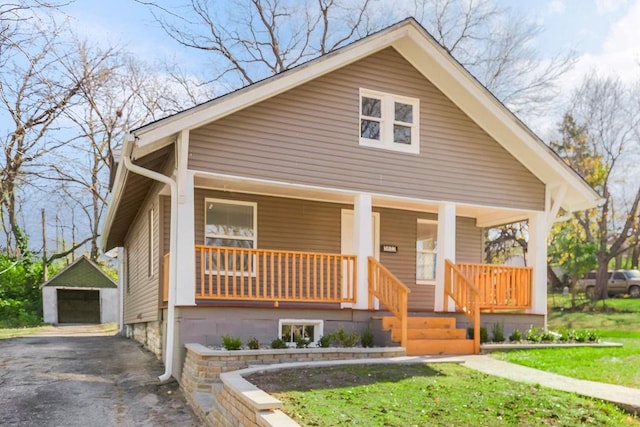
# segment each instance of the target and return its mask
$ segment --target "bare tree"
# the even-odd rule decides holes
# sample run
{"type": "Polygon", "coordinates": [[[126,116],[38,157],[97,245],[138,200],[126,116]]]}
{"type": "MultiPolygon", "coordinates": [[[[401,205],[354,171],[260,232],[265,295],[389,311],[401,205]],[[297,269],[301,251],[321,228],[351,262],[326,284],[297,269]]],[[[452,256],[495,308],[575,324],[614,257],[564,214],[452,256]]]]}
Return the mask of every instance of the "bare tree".
{"type": "MultiPolygon", "coordinates": [[[[611,260],[637,244],[640,197],[640,183],[637,176],[628,181],[624,180],[625,174],[621,168],[625,159],[633,152],[640,153],[640,111],[634,104],[638,94],[633,92],[618,79],[590,74],[576,91],[573,97],[572,115],[586,128],[591,152],[597,160],[587,173],[596,174],[598,184],[596,188],[603,198],[603,205],[596,209],[575,215],[582,226],[588,239],[596,244],[596,254],[598,263],[596,293],[598,299],[607,298],[608,267],[611,260]]],[[[570,165],[576,160],[576,156],[564,156],[570,165]]]]}
{"type": "MultiPolygon", "coordinates": [[[[86,82],[81,88],[79,96],[82,100],[81,104],[65,112],[65,116],[73,123],[72,131],[74,138],[64,150],[58,150],[50,166],[54,173],[49,176],[58,183],[60,191],[66,195],[76,219],[76,224],[83,224],[79,231],[80,236],[88,236],[90,258],[95,261],[100,254],[99,238],[108,195],[109,170],[113,166],[114,152],[119,149],[126,129],[133,128],[147,121],[174,113],[204,100],[209,93],[202,91],[199,82],[183,74],[175,67],[166,67],[158,73],[159,67],[146,65],[123,51],[110,58],[109,64],[99,78],[86,82]]],[[[90,67],[90,62],[84,62],[81,66],[90,67]]]]}
{"type": "Polygon", "coordinates": [[[0,130],[0,139],[3,149],[3,155],[0,159],[0,222],[7,237],[7,248],[11,247],[12,236],[17,242],[23,234],[20,228],[16,195],[21,186],[28,184],[27,176],[38,177],[44,172],[42,157],[66,144],[63,131],[53,134],[52,130],[60,130],[62,125],[61,114],[76,105],[83,86],[99,78],[105,72],[106,62],[112,51],[89,50],[83,43],[69,43],[61,37],[62,30],[54,24],[44,26],[34,18],[31,22],[19,22],[13,34],[29,34],[29,37],[20,37],[19,43],[14,39],[6,39],[2,49],[0,60],[3,65],[0,71],[0,114],[7,118],[7,127],[0,130]],[[28,29],[24,29],[19,25],[28,25],[28,29]]]}
{"type": "Polygon", "coordinates": [[[534,42],[544,29],[524,16],[515,14],[493,2],[482,0],[461,1],[457,0],[416,1],[414,13],[436,39],[443,46],[490,90],[499,99],[517,113],[529,115],[540,112],[558,95],[557,80],[573,66],[575,59],[572,53],[556,54],[553,58],[543,59],[534,47],[534,42]]]}
{"type": "Polygon", "coordinates": [[[135,0],[149,6],[152,14],[168,35],[184,46],[212,53],[214,66],[218,72],[211,79],[217,81],[224,77],[234,86],[244,85],[284,71],[320,55],[334,50],[378,28],[369,21],[367,12],[370,0],[347,1],[343,0],[239,0],[213,3],[208,0],[190,0],[179,8],[173,9],[166,8],[153,1],[135,0]]]}
{"type": "Polygon", "coordinates": [[[238,0],[214,3],[208,0],[190,0],[176,8],[161,7],[157,1],[135,0],[150,7],[152,14],[168,35],[184,46],[211,53],[217,72],[210,77],[217,81],[224,80],[232,87],[248,84],[288,69],[308,60],[341,47],[350,42],[410,15],[415,17],[445,48],[503,102],[516,112],[530,116],[542,112],[558,94],[556,83],[561,76],[573,66],[574,58],[572,54],[561,54],[549,59],[542,59],[534,47],[535,38],[542,32],[542,28],[524,17],[516,15],[488,0],[419,0],[400,2],[372,2],[368,0],[308,0],[304,1],[284,0],[238,0]]]}

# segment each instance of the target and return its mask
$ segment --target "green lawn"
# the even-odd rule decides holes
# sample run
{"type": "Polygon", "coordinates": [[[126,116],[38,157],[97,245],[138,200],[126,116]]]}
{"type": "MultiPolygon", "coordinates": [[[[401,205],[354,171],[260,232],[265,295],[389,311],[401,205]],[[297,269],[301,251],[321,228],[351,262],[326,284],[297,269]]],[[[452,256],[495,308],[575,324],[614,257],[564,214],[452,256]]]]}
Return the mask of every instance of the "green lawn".
{"type": "Polygon", "coordinates": [[[464,426],[532,426],[545,425],[564,426],[587,425],[616,426],[640,426],[640,420],[624,413],[612,405],[566,393],[489,376],[452,364],[431,365],[357,365],[327,368],[296,369],[256,374],[247,379],[284,402],[284,411],[302,425],[311,426],[424,426],[441,425],[464,426]]]}
{"type": "MultiPolygon", "coordinates": [[[[595,329],[604,341],[622,343],[623,348],[574,348],[518,351],[493,355],[504,360],[572,377],[640,388],[640,299],[626,299],[618,298],[607,300],[603,303],[598,303],[595,308],[585,307],[583,311],[572,312],[565,310],[558,310],[550,311],[548,323],[550,329],[557,330],[562,328],[577,329],[595,329]],[[602,310],[601,312],[589,310],[602,310]]],[[[551,296],[549,306],[551,310],[551,296]]]]}

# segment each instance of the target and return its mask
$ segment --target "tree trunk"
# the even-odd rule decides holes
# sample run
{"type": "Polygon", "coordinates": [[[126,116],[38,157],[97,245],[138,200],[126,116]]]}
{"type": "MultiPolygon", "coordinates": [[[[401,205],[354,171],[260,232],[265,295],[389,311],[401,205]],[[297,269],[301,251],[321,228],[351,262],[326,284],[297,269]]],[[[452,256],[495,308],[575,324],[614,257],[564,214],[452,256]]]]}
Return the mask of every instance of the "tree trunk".
{"type": "Polygon", "coordinates": [[[608,295],[608,279],[609,281],[608,262],[609,260],[606,254],[598,254],[598,267],[596,277],[596,285],[595,296],[594,294],[596,300],[605,300],[608,295]]]}
{"type": "Polygon", "coordinates": [[[640,257],[640,243],[634,246],[631,251],[630,256],[630,268],[633,269],[638,269],[640,257]]]}
{"type": "Polygon", "coordinates": [[[562,289],[563,285],[562,281],[560,280],[551,267],[551,266],[547,265],[547,273],[548,281],[551,285],[552,289],[559,290],[557,289],[562,289]]]}

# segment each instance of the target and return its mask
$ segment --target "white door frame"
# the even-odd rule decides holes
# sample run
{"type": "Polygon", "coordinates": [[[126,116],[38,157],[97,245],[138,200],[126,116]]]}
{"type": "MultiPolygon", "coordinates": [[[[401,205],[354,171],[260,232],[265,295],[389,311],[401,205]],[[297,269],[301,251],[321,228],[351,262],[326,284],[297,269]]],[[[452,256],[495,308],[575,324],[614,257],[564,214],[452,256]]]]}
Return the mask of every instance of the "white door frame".
{"type": "MultiPolygon", "coordinates": [[[[341,209],[341,254],[350,255],[354,255],[353,228],[354,209],[341,209]],[[351,227],[347,228],[349,218],[351,218],[351,227]]],[[[372,230],[373,234],[372,239],[372,252],[375,259],[379,260],[380,250],[380,212],[371,212],[372,222],[372,230]]],[[[352,308],[354,304],[346,303],[342,303],[340,308],[352,308]]],[[[374,308],[378,309],[378,302],[376,298],[374,301],[374,308]]]]}
{"type": "MultiPolygon", "coordinates": [[[[354,212],[353,209],[341,209],[341,254],[347,254],[352,255],[353,250],[348,252],[346,249],[350,246],[353,247],[353,234],[352,229],[345,233],[346,218],[350,215],[353,219],[354,212]],[[352,245],[348,245],[350,241],[352,245]]],[[[374,257],[379,261],[380,253],[380,212],[372,212],[372,222],[374,235],[372,240],[374,257]]],[[[353,220],[352,225],[353,227],[353,220]]]]}

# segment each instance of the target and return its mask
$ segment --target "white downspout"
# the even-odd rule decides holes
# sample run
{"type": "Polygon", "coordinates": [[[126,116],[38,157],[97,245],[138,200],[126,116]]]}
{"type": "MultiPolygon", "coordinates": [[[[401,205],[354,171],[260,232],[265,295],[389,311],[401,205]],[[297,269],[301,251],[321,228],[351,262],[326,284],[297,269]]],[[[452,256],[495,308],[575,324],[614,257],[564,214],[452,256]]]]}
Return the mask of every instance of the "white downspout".
{"type": "Polygon", "coordinates": [[[119,303],[118,322],[119,323],[118,334],[125,337],[124,318],[124,303],[125,281],[125,248],[118,248],[118,258],[119,262],[118,277],[119,303]]]}
{"type": "Polygon", "coordinates": [[[128,133],[125,137],[123,145],[123,163],[126,169],[133,173],[167,184],[170,188],[171,195],[170,232],[170,253],[169,280],[167,332],[165,363],[165,373],[158,377],[161,382],[166,382],[171,378],[172,374],[174,340],[175,330],[175,301],[177,277],[177,219],[178,197],[176,181],[160,173],[146,169],[132,163],[130,157],[135,137],[128,133]]]}

